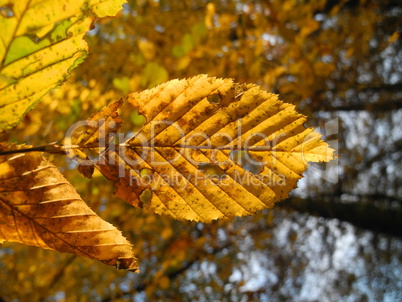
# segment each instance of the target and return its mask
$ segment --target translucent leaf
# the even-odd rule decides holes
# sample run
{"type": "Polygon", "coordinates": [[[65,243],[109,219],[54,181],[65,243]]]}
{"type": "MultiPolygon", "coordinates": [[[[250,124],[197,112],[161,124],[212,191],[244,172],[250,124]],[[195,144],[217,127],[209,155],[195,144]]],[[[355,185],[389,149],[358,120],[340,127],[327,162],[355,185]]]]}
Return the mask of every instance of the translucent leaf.
{"type": "Polygon", "coordinates": [[[44,95],[50,90],[64,82],[74,68],[85,59],[89,52],[88,44],[83,40],[84,34],[92,27],[95,19],[116,14],[121,8],[123,0],[112,0],[100,2],[95,0],[86,1],[78,0],[63,1],[43,0],[30,1],[26,0],[0,0],[0,25],[1,31],[0,42],[0,129],[8,128],[17,124],[26,112],[30,110],[40,99],[44,95]]]}
{"type": "MultiPolygon", "coordinates": [[[[71,253],[85,257],[98,260],[108,265],[114,265],[119,269],[125,269],[138,272],[137,260],[133,254],[131,245],[114,226],[103,220],[92,211],[80,197],[74,188],[62,175],[56,167],[38,153],[34,152],[27,154],[4,155],[0,157],[0,242],[5,241],[19,242],[25,244],[58,251],[71,253]]],[[[0,152],[8,149],[0,146],[0,152]]]]}
{"type": "MultiPolygon", "coordinates": [[[[146,91],[130,94],[126,99],[147,120],[141,130],[130,137],[119,136],[116,144],[105,138],[95,166],[107,177],[115,183],[117,196],[137,207],[141,207],[176,218],[207,222],[215,219],[254,214],[258,210],[272,207],[276,201],[286,198],[306,169],[309,161],[330,161],[334,151],[320,139],[321,135],[310,128],[303,127],[306,117],[296,112],[294,106],[278,100],[276,95],[262,91],[258,86],[250,84],[236,84],[230,79],[217,79],[201,75],[187,80],[173,80],[146,91]]],[[[86,152],[92,148],[91,143],[100,141],[100,133],[107,134],[111,124],[120,125],[116,111],[121,103],[114,102],[89,119],[88,124],[103,126],[91,128],[73,139],[82,147],[74,152],[86,152]],[[98,121],[101,115],[102,122],[98,121]]],[[[115,134],[119,129],[113,128],[115,134]]]]}

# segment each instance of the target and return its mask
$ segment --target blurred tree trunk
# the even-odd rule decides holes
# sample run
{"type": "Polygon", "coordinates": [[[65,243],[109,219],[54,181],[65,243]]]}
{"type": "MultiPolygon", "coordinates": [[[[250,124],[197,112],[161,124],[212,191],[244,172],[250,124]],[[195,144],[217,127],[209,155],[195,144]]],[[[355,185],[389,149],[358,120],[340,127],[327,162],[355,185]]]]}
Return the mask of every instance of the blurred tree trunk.
{"type": "Polygon", "coordinates": [[[290,198],[283,202],[277,204],[279,207],[291,210],[331,219],[336,219],[348,222],[358,227],[376,232],[386,233],[395,236],[402,237],[402,201],[387,197],[388,196],[378,195],[352,196],[359,200],[355,202],[346,202],[342,200],[340,195],[323,195],[312,198],[290,198]]]}

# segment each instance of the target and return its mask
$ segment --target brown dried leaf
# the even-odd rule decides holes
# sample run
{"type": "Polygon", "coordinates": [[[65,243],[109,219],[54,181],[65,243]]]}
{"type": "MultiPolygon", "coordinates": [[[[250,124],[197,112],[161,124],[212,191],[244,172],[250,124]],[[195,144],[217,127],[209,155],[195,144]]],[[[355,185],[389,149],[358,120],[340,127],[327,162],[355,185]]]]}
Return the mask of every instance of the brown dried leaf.
{"type": "MultiPolygon", "coordinates": [[[[78,126],[77,128],[73,127],[73,135],[71,136],[67,133],[64,143],[65,146],[79,146],[87,151],[92,150],[98,153],[104,152],[109,146],[111,142],[110,138],[112,138],[110,134],[118,132],[121,128],[122,120],[118,118],[117,110],[122,106],[124,100],[119,100],[111,103],[87,119],[83,129],[78,126]]],[[[67,151],[69,157],[75,160],[79,163],[78,171],[87,178],[91,178],[94,171],[94,161],[91,160],[86,152],[79,148],[68,148],[67,151]]]]}
{"type": "MultiPolygon", "coordinates": [[[[146,123],[138,133],[117,145],[111,144],[101,152],[96,166],[106,177],[115,183],[117,196],[137,207],[149,209],[159,214],[166,214],[175,218],[207,222],[215,219],[254,214],[258,210],[273,207],[274,202],[286,198],[306,169],[309,161],[328,161],[334,158],[332,149],[320,139],[321,135],[310,128],[303,127],[306,117],[296,112],[294,106],[278,100],[277,95],[263,91],[256,85],[235,83],[230,79],[217,79],[201,75],[190,79],[169,81],[150,90],[131,94],[125,99],[146,117],[146,123]]],[[[102,110],[102,118],[118,123],[114,103],[102,110]]],[[[95,139],[86,135],[84,141],[96,141],[98,132],[94,129],[95,139]]],[[[95,124],[96,115],[88,120],[95,124]]]]}
{"type": "MultiPolygon", "coordinates": [[[[119,269],[126,269],[132,271],[138,271],[137,259],[133,254],[131,245],[114,226],[103,220],[92,211],[80,197],[72,185],[66,180],[55,166],[37,152],[0,156],[0,241],[11,241],[53,250],[72,253],[84,257],[98,260],[108,265],[114,265],[119,269]]],[[[0,151],[7,151],[10,147],[0,146],[0,151]]]]}

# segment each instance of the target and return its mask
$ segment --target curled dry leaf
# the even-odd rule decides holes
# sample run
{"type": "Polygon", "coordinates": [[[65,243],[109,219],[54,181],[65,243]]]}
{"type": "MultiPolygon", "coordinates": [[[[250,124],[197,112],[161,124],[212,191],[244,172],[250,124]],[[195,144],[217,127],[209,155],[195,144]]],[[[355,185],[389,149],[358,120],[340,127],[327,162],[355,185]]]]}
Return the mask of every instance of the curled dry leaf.
{"type": "MultiPolygon", "coordinates": [[[[37,152],[25,154],[4,155],[0,157],[0,241],[11,241],[53,250],[72,253],[81,256],[98,260],[108,265],[114,265],[119,269],[126,269],[132,271],[138,271],[137,259],[133,254],[131,245],[114,226],[103,220],[92,211],[80,197],[74,188],[62,175],[55,166],[37,152]]],[[[9,148],[0,145],[0,151],[4,151],[9,148]]]]}
{"type": "Polygon", "coordinates": [[[276,201],[286,198],[306,169],[309,161],[328,161],[334,158],[334,150],[321,140],[321,135],[312,129],[303,127],[306,117],[295,111],[295,106],[278,100],[277,95],[265,92],[255,85],[234,83],[231,79],[218,79],[202,75],[184,80],[173,80],[149,90],[128,95],[126,101],[136,108],[146,118],[146,122],[140,131],[129,137],[115,136],[121,124],[115,110],[121,105],[121,101],[112,103],[90,118],[87,123],[103,126],[103,130],[89,128],[86,134],[75,135],[75,140],[85,142],[79,152],[87,152],[92,149],[88,142],[99,142],[99,133],[105,133],[96,166],[106,177],[114,182],[117,196],[137,207],[149,209],[159,214],[166,214],[175,218],[207,222],[215,219],[254,214],[258,210],[272,207],[276,201]],[[107,131],[110,127],[114,129],[113,133],[107,131]],[[98,121],[101,115],[102,122],[98,121]]]}

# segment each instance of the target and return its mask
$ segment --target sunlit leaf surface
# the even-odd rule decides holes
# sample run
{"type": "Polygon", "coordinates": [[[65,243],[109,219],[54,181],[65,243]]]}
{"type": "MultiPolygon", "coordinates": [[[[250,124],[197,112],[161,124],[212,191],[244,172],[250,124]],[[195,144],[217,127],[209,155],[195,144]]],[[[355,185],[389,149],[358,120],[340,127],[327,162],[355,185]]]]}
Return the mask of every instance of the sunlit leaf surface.
{"type": "Polygon", "coordinates": [[[89,52],[88,44],[83,40],[84,34],[91,28],[95,19],[116,14],[121,8],[122,0],[98,1],[83,1],[79,0],[61,1],[42,1],[16,0],[2,1],[0,3],[0,26],[1,30],[0,41],[0,129],[12,127],[18,123],[26,112],[30,110],[48,91],[64,82],[74,68],[85,59],[89,52]]]}
{"type": "MultiPolygon", "coordinates": [[[[115,265],[118,269],[138,270],[137,260],[132,251],[132,246],[113,225],[103,220],[87,206],[70,183],[66,180],[55,166],[38,153],[6,155],[0,157],[0,241],[10,241],[73,254],[97,260],[109,265],[115,265]]],[[[0,152],[6,148],[2,146],[0,152]]]]}
{"type": "Polygon", "coordinates": [[[95,145],[104,144],[100,151],[100,160],[94,164],[107,178],[113,181],[116,187],[116,195],[133,205],[177,218],[206,222],[221,218],[250,215],[261,209],[273,207],[274,202],[286,198],[306,169],[309,161],[319,162],[333,159],[333,149],[320,139],[321,135],[303,125],[307,118],[296,112],[293,105],[279,101],[276,95],[264,91],[255,85],[236,84],[230,79],[218,79],[201,75],[185,80],[174,80],[143,92],[131,94],[125,99],[147,119],[140,131],[127,139],[120,136],[112,142],[110,134],[118,132],[122,122],[117,116],[116,110],[123,104],[122,100],[112,103],[87,120],[88,129],[75,137],[72,144],[82,146],[74,152],[82,159],[86,159],[86,152],[95,145]]]}

